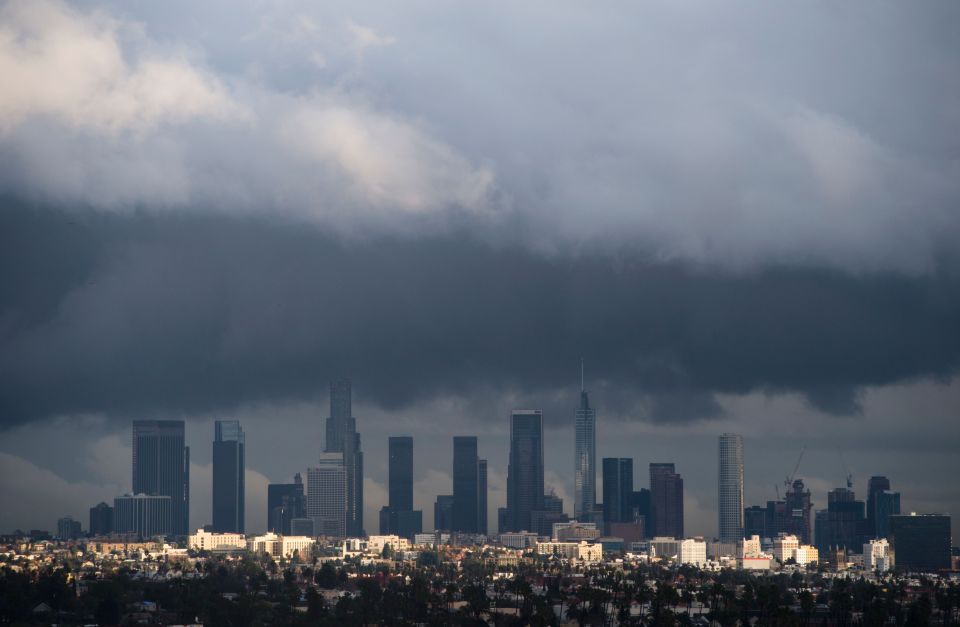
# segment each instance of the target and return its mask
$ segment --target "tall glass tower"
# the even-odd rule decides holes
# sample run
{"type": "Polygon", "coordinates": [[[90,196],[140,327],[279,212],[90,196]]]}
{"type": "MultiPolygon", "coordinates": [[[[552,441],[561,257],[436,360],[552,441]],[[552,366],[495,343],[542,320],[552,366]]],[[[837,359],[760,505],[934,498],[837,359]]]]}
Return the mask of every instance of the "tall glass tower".
{"type": "Polygon", "coordinates": [[[325,453],[341,453],[346,474],[346,496],[347,500],[346,523],[346,535],[354,537],[364,536],[363,511],[363,458],[360,435],[356,429],[356,420],[352,415],[352,383],[348,380],[337,380],[330,383],[330,414],[326,422],[326,440],[325,453]]]}
{"type": "Polygon", "coordinates": [[[170,507],[172,524],[169,532],[175,535],[187,535],[189,531],[189,448],[185,446],[185,422],[176,420],[143,420],[133,422],[132,443],[132,485],[134,494],[171,497],[170,507]]]}
{"type": "Polygon", "coordinates": [[[542,410],[514,410],[511,415],[511,434],[507,486],[507,499],[508,525],[510,531],[532,531],[531,513],[543,509],[544,487],[543,420],[542,410]]]}
{"type": "Polygon", "coordinates": [[[742,436],[735,434],[727,433],[719,436],[718,512],[719,532],[719,540],[726,543],[735,542],[743,539],[744,520],[743,515],[743,492],[744,476],[743,447],[742,436]]]}
{"type": "Polygon", "coordinates": [[[590,407],[588,393],[584,388],[583,363],[581,359],[581,384],[580,403],[575,415],[575,481],[574,516],[577,520],[584,521],[590,518],[595,507],[596,495],[596,411],[590,407]]]}
{"type": "Polygon", "coordinates": [[[215,438],[213,444],[213,481],[212,504],[212,529],[217,532],[244,533],[245,485],[244,481],[245,465],[245,437],[239,421],[215,421],[215,438]]]}

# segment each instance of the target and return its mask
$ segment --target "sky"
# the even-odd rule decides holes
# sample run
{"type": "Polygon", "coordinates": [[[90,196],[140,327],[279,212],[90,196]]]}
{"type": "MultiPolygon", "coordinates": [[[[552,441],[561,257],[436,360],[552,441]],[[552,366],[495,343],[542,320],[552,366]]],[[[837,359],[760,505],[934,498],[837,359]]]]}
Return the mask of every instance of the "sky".
{"type": "Polygon", "coordinates": [[[365,456],[366,527],[376,532],[376,513],[386,500],[388,436],[414,436],[415,500],[430,528],[434,497],[451,492],[452,435],[478,435],[480,456],[489,459],[491,529],[504,503],[510,409],[544,409],[546,480],[572,514],[574,412],[578,401],[581,357],[598,419],[597,457],[634,457],[635,486],[648,486],[647,464],[672,460],[685,478],[686,533],[716,535],[717,435],[731,431],[745,436],[746,505],[772,500],[796,462],[818,509],[850,473],[861,498],[870,475],[887,475],[907,511],[952,513],[955,534],[960,522],[960,254],[960,4],[938,1],[919,8],[895,2],[763,6],[752,3],[497,3],[125,2],[0,1],[0,500],[0,530],[50,528],[65,514],[86,521],[88,507],[130,490],[130,421],[151,418],[184,419],[191,452],[191,526],[209,523],[213,420],[240,419],[247,436],[247,530],[265,528],[267,483],[286,481],[318,459],[331,379],[350,377],[365,456]]]}

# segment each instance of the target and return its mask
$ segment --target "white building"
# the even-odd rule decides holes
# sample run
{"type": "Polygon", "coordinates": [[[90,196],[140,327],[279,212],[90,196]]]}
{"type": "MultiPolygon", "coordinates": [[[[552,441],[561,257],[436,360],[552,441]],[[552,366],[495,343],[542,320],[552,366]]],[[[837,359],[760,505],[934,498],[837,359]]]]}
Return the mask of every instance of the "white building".
{"type": "Polygon", "coordinates": [[[759,555],[742,557],[738,560],[738,564],[741,569],[748,570],[757,570],[766,571],[771,570],[773,559],[772,555],[764,555],[759,555]]]}
{"type": "Polygon", "coordinates": [[[749,538],[744,538],[740,543],[739,558],[751,557],[756,557],[760,556],[762,550],[760,537],[757,535],[753,535],[749,538]]]}
{"type": "Polygon", "coordinates": [[[247,549],[255,553],[266,553],[276,558],[278,557],[289,558],[293,556],[294,552],[298,552],[300,556],[306,557],[314,544],[314,539],[303,536],[282,536],[269,532],[263,535],[252,537],[247,540],[247,549]]]}
{"type": "Polygon", "coordinates": [[[306,515],[314,520],[314,534],[338,538],[346,536],[347,491],[346,487],[347,475],[342,452],[334,453],[321,453],[318,467],[308,468],[307,477],[306,515]]]}
{"type": "Polygon", "coordinates": [[[782,564],[791,558],[795,558],[794,553],[799,547],[799,540],[796,535],[784,534],[780,534],[774,539],[773,552],[774,557],[782,564]]]}
{"type": "Polygon", "coordinates": [[[886,572],[892,569],[892,553],[887,539],[871,539],[868,543],[863,545],[863,564],[864,568],[870,571],[875,571],[886,572]]]}
{"type": "Polygon", "coordinates": [[[385,546],[390,546],[393,551],[398,552],[409,550],[410,544],[406,538],[402,538],[396,535],[377,535],[369,537],[366,543],[366,548],[368,552],[382,553],[385,546]]]}
{"type": "Polygon", "coordinates": [[[552,540],[563,542],[597,539],[601,535],[600,531],[597,527],[596,523],[590,522],[591,523],[572,521],[553,523],[552,528],[552,540]]]}
{"type": "Polygon", "coordinates": [[[430,533],[419,533],[414,535],[414,545],[421,545],[448,544],[450,540],[450,533],[432,532],[430,533]]]}
{"type": "Polygon", "coordinates": [[[707,548],[706,543],[703,538],[689,538],[680,541],[679,548],[679,563],[693,565],[702,568],[707,564],[707,548]]]}
{"type": "Polygon", "coordinates": [[[793,557],[797,565],[804,566],[818,563],[819,559],[818,548],[808,545],[801,545],[794,550],[793,557]]]}
{"type": "Polygon", "coordinates": [[[189,548],[211,551],[213,550],[233,548],[240,549],[247,549],[247,543],[244,534],[234,533],[214,533],[208,532],[202,529],[198,529],[196,533],[189,536],[188,541],[189,548]]]}
{"type": "Polygon", "coordinates": [[[517,549],[524,549],[536,546],[538,541],[538,537],[536,533],[528,532],[513,532],[509,533],[502,533],[498,535],[498,540],[501,545],[517,549]]]}
{"type": "Polygon", "coordinates": [[[602,560],[602,545],[595,543],[591,544],[584,541],[578,542],[552,542],[538,542],[536,546],[536,553],[543,555],[553,555],[570,559],[578,559],[588,562],[598,562],[602,560]]]}

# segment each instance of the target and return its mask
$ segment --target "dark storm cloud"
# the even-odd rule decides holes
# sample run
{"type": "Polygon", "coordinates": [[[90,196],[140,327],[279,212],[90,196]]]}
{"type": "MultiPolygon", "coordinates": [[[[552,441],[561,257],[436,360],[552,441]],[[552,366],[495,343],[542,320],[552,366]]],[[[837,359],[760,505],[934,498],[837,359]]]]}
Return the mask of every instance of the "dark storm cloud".
{"type": "Polygon", "coordinates": [[[358,376],[369,401],[394,410],[443,395],[469,396],[484,389],[521,390],[533,403],[573,382],[579,356],[588,360],[590,379],[603,390],[606,405],[641,420],[682,420],[712,417],[720,412],[714,393],[801,392],[816,406],[837,413],[856,412],[858,388],[922,377],[948,377],[960,364],[960,279],[947,268],[925,276],[857,275],[815,268],[777,267],[737,274],[650,260],[641,254],[554,256],[531,252],[516,240],[493,246],[494,234],[467,220],[462,229],[435,236],[345,240],[301,224],[184,214],[80,215],[6,201],[0,215],[0,416],[6,426],[62,414],[97,412],[122,417],[228,409],[248,401],[321,398],[327,378],[343,374],[358,376]]]}

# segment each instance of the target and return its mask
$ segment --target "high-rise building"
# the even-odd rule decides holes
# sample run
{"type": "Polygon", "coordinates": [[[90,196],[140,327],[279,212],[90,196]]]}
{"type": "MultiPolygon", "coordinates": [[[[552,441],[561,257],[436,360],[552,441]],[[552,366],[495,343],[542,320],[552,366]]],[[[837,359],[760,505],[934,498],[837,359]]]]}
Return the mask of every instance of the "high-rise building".
{"type": "Polygon", "coordinates": [[[611,523],[633,522],[634,518],[632,505],[633,495],[633,458],[603,458],[602,465],[603,486],[602,490],[605,533],[610,533],[610,527],[611,523]]]}
{"type": "Polygon", "coordinates": [[[125,534],[143,538],[158,536],[175,535],[172,531],[174,523],[174,505],[173,498],[167,495],[128,494],[114,498],[114,533],[125,534]]]}
{"type": "Polygon", "coordinates": [[[160,496],[170,496],[171,528],[164,533],[185,536],[189,533],[189,447],[185,447],[185,425],[183,421],[173,420],[144,420],[133,422],[132,488],[135,495],[160,496]]]}
{"type": "Polygon", "coordinates": [[[110,535],[113,531],[113,508],[105,502],[102,502],[91,508],[89,514],[89,535],[94,536],[110,535]]]}
{"type": "Polygon", "coordinates": [[[898,571],[907,571],[932,573],[951,568],[951,520],[949,515],[933,514],[920,515],[919,514],[889,516],[890,532],[895,564],[898,571]]]}
{"type": "Polygon", "coordinates": [[[675,472],[674,463],[650,463],[650,481],[652,520],[651,528],[646,532],[652,537],[657,536],[682,538],[684,534],[683,478],[675,472]]]}
{"type": "Polygon", "coordinates": [[[719,538],[721,542],[732,543],[744,539],[743,499],[744,471],[743,441],[741,435],[726,433],[719,436],[718,511],[719,538]]]}
{"type": "Polygon", "coordinates": [[[488,535],[488,496],[487,475],[488,471],[486,458],[478,460],[478,525],[477,529],[478,533],[488,535]]]}
{"type": "Polygon", "coordinates": [[[874,493],[873,509],[874,517],[872,528],[874,535],[878,538],[888,538],[890,534],[890,516],[901,514],[900,505],[900,492],[886,490],[874,493]]]}
{"type": "Polygon", "coordinates": [[[397,535],[410,539],[422,531],[422,511],[413,511],[413,438],[408,436],[397,436],[388,438],[389,475],[388,480],[388,505],[380,510],[380,534],[385,535],[397,535]]]}
{"type": "Polygon", "coordinates": [[[450,531],[453,525],[454,495],[438,495],[434,505],[434,531],[450,531]]]}
{"type": "Polygon", "coordinates": [[[889,479],[884,476],[871,476],[868,481],[866,508],[866,514],[868,530],[871,537],[875,538],[880,537],[886,537],[877,533],[876,512],[876,495],[882,492],[891,490],[891,485],[889,479]]]}
{"type": "Polygon", "coordinates": [[[239,421],[215,421],[215,435],[213,445],[213,455],[212,528],[214,532],[244,533],[245,489],[245,437],[239,421]]]}
{"type": "Polygon", "coordinates": [[[641,488],[640,490],[634,491],[631,497],[631,504],[633,520],[638,522],[643,521],[645,530],[648,530],[652,519],[651,493],[649,489],[645,488],[641,488]]]}
{"type": "Polygon", "coordinates": [[[268,484],[268,512],[267,521],[268,531],[283,535],[292,535],[291,524],[293,519],[306,517],[306,498],[301,474],[297,473],[294,478],[294,483],[274,484],[268,484]]]}
{"type": "Polygon", "coordinates": [[[356,420],[352,413],[352,383],[348,380],[337,380],[330,383],[330,414],[326,422],[326,453],[341,453],[346,476],[346,535],[357,537],[364,535],[363,514],[363,456],[361,448],[361,438],[356,429],[356,420]]]}
{"type": "Polygon", "coordinates": [[[574,516],[577,520],[584,521],[588,519],[593,511],[596,501],[596,410],[590,407],[588,392],[584,389],[583,364],[581,360],[581,383],[580,404],[575,413],[575,473],[574,516]]]}
{"type": "Polygon", "coordinates": [[[828,492],[828,509],[817,511],[815,533],[815,543],[819,551],[826,554],[832,549],[840,548],[856,551],[863,546],[865,529],[864,502],[856,500],[854,491],[848,488],[837,488],[828,492]]]}
{"type": "Polygon", "coordinates": [[[543,509],[544,483],[543,428],[543,416],[541,410],[514,410],[511,415],[510,447],[507,482],[507,503],[509,531],[530,531],[532,526],[531,513],[543,509]]]}
{"type": "Polygon", "coordinates": [[[766,519],[767,511],[764,507],[758,506],[750,506],[744,510],[744,538],[750,538],[755,535],[762,538],[771,537],[767,534],[766,525],[766,519]]]}
{"type": "Polygon", "coordinates": [[[467,533],[478,533],[479,481],[479,460],[477,450],[477,436],[454,436],[453,441],[453,488],[452,531],[467,533]]]}
{"type": "Polygon", "coordinates": [[[342,453],[329,452],[321,453],[318,465],[307,470],[306,515],[314,520],[314,532],[318,535],[341,538],[348,534],[347,525],[348,500],[347,495],[347,473],[342,453]]]}
{"type": "Polygon", "coordinates": [[[82,532],[80,521],[75,520],[70,516],[61,517],[57,522],[57,537],[62,540],[76,540],[81,536],[82,532]]]}
{"type": "Polygon", "coordinates": [[[788,488],[785,497],[786,532],[797,536],[802,544],[810,544],[812,539],[811,528],[811,512],[813,506],[809,489],[805,489],[803,480],[798,478],[793,481],[792,485],[788,488]]]}

